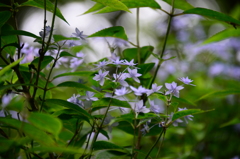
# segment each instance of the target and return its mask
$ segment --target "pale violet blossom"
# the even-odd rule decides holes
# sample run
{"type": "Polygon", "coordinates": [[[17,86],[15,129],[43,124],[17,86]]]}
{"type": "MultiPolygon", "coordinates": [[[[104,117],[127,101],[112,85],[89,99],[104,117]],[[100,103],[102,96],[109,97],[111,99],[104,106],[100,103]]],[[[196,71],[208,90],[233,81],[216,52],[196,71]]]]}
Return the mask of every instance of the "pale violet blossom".
{"type": "Polygon", "coordinates": [[[155,82],[153,85],[152,83],[152,88],[147,92],[147,96],[151,95],[151,94],[159,91],[162,87],[163,86],[157,86],[157,85],[155,82]]]}
{"type": "Polygon", "coordinates": [[[120,65],[122,65],[124,61],[122,60],[120,60],[120,58],[115,59],[117,60],[112,60],[112,64],[117,65],[115,66],[120,67],[120,65]]]}
{"type": "Polygon", "coordinates": [[[83,31],[79,31],[79,29],[77,28],[75,28],[75,33],[73,33],[73,35],[83,40],[85,40],[85,39],[87,36],[83,34],[83,31]]]}
{"type": "Polygon", "coordinates": [[[99,99],[96,97],[94,97],[95,93],[94,92],[86,91],[86,96],[82,96],[81,99],[86,99],[88,101],[96,101],[99,99]]]}
{"type": "MultiPolygon", "coordinates": [[[[46,37],[50,34],[51,28],[50,26],[45,26],[45,37],[46,37]]],[[[44,33],[44,29],[41,29],[43,30],[39,32],[39,34],[43,39],[44,33]]]]}
{"type": "Polygon", "coordinates": [[[141,76],[141,74],[137,73],[137,69],[132,69],[128,68],[128,72],[130,77],[131,78],[135,81],[139,83],[140,83],[140,80],[137,78],[141,76]]]}
{"type": "Polygon", "coordinates": [[[186,78],[182,77],[177,79],[181,80],[180,81],[187,85],[189,85],[196,86],[190,83],[193,82],[193,80],[192,80],[187,77],[186,78]]]}
{"type": "Polygon", "coordinates": [[[104,69],[106,66],[107,65],[110,63],[104,60],[103,61],[99,61],[97,64],[93,64],[98,67],[96,68],[104,69]]]}
{"type": "Polygon", "coordinates": [[[121,58],[114,53],[113,52],[109,58],[108,56],[108,60],[112,62],[120,59],[121,58]]]}
{"type": "Polygon", "coordinates": [[[121,87],[123,88],[117,89],[115,91],[115,95],[118,96],[123,96],[131,92],[130,90],[125,87],[121,87]]]}
{"type": "Polygon", "coordinates": [[[83,107],[83,103],[80,99],[80,95],[79,94],[77,95],[73,94],[73,96],[68,99],[67,100],[67,101],[77,105],[81,107],[83,107]]]}
{"type": "Polygon", "coordinates": [[[171,122],[173,123],[171,124],[176,127],[177,126],[179,125],[177,124],[184,122],[180,119],[177,119],[172,122],[172,118],[173,118],[174,113],[172,113],[169,115],[169,119],[168,117],[169,121],[168,120],[167,124],[171,122]]]}
{"type": "MultiPolygon", "coordinates": [[[[184,116],[184,119],[187,124],[188,122],[188,120],[192,120],[193,115],[186,115],[188,116],[184,116]]],[[[178,108],[178,111],[187,110],[187,108],[178,108]]]]}
{"type": "Polygon", "coordinates": [[[156,105],[154,102],[154,101],[149,100],[150,106],[150,110],[156,114],[163,113],[164,109],[165,108],[161,105],[156,105]]]}
{"type": "Polygon", "coordinates": [[[136,63],[134,63],[134,59],[133,58],[130,62],[126,60],[124,60],[124,65],[126,65],[132,67],[136,65],[136,63]]]}
{"type": "Polygon", "coordinates": [[[97,73],[93,79],[97,81],[99,81],[100,85],[103,86],[105,80],[105,76],[107,76],[109,72],[110,71],[102,72],[102,70],[99,70],[98,75],[97,73]]]}
{"type": "Polygon", "coordinates": [[[172,94],[177,97],[179,97],[179,90],[181,90],[185,87],[181,86],[176,86],[178,85],[174,82],[170,83],[165,83],[165,85],[168,90],[165,95],[172,94]]]}
{"type": "Polygon", "coordinates": [[[75,68],[82,64],[84,60],[83,57],[84,59],[85,54],[84,54],[81,52],[80,52],[76,54],[76,57],[72,58],[70,61],[70,68],[75,68]]]}
{"type": "Polygon", "coordinates": [[[143,94],[148,92],[149,90],[141,86],[140,86],[137,88],[136,88],[132,86],[130,86],[130,87],[136,96],[142,96],[143,94]]]}
{"type": "Polygon", "coordinates": [[[151,111],[147,108],[145,108],[147,107],[143,105],[143,100],[141,100],[137,102],[130,102],[131,107],[136,114],[136,115],[140,113],[140,112],[143,113],[147,113],[151,111]]]}
{"type": "Polygon", "coordinates": [[[119,82],[122,86],[127,87],[129,86],[127,82],[124,80],[129,77],[129,74],[127,73],[120,73],[118,74],[113,74],[114,80],[113,82],[119,82]]]}

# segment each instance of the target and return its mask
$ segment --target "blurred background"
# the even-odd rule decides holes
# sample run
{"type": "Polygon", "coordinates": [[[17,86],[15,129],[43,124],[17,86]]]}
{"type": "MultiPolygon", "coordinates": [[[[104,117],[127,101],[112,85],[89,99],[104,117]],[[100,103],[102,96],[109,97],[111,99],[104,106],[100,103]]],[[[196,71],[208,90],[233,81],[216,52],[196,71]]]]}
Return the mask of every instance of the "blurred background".
{"type": "MultiPolygon", "coordinates": [[[[185,15],[174,17],[171,30],[170,37],[167,43],[167,47],[164,58],[176,56],[174,59],[164,62],[158,73],[157,83],[162,85],[166,82],[176,81],[180,77],[187,76],[194,81],[195,87],[186,87],[181,93],[181,97],[190,101],[196,105],[180,103],[179,107],[198,108],[206,110],[214,109],[216,110],[203,114],[195,115],[192,121],[185,125],[168,129],[160,156],[163,158],[182,158],[223,159],[240,159],[240,153],[239,143],[240,139],[240,117],[240,96],[238,90],[240,90],[240,37],[227,39],[219,42],[206,45],[200,44],[207,38],[227,28],[231,28],[231,25],[209,19],[195,15],[185,15]]],[[[131,9],[132,13],[120,12],[122,11],[105,14],[82,14],[95,4],[89,0],[60,0],[59,7],[69,25],[57,18],[54,33],[70,37],[75,30],[77,28],[87,36],[107,27],[120,25],[124,27],[130,41],[136,44],[136,9],[131,9]]],[[[161,51],[166,30],[168,18],[164,12],[158,11],[148,8],[140,8],[140,46],[152,45],[156,49],[152,52],[157,53],[161,51]]],[[[87,49],[81,50],[84,55],[85,63],[94,62],[111,54],[107,42],[112,46],[117,47],[116,52],[120,53],[125,48],[131,47],[130,45],[110,38],[90,38],[84,42],[88,45],[87,49]]],[[[19,29],[28,31],[38,35],[43,27],[43,10],[25,6],[19,12],[18,16],[19,29]]],[[[234,0],[229,1],[223,0],[186,0],[194,6],[206,8],[225,13],[239,20],[240,20],[240,0],[234,0]]],[[[113,129],[112,138],[113,141],[123,146],[129,143],[130,135],[117,129],[113,129]],[[119,132],[126,136],[126,139],[118,138],[119,132]]],[[[22,37],[22,42],[28,44],[32,51],[40,46],[31,38],[22,37]]],[[[148,148],[156,139],[156,137],[146,137],[143,143],[143,147],[148,148]]],[[[156,0],[164,10],[169,11],[172,7],[160,0],[156,0]]],[[[57,95],[64,99],[71,98],[72,92],[67,95],[57,95]]],[[[58,71],[65,72],[71,70],[66,67],[60,67],[58,71]]],[[[51,25],[51,18],[52,14],[48,12],[48,21],[47,25],[51,25]]],[[[151,57],[148,62],[156,62],[155,57],[151,57]]],[[[10,3],[10,0],[5,1],[0,0],[0,3],[10,3]]],[[[15,1],[21,4],[23,0],[15,1]]],[[[175,12],[181,12],[179,9],[175,12]]]]}

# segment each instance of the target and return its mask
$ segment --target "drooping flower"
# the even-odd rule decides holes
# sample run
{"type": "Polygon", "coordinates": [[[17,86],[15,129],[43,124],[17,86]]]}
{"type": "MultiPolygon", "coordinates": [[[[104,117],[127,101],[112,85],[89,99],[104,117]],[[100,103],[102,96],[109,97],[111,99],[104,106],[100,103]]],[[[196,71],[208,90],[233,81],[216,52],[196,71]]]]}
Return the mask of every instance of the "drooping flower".
{"type": "Polygon", "coordinates": [[[85,40],[85,39],[87,36],[83,34],[83,31],[79,31],[79,29],[77,28],[75,28],[75,33],[73,33],[73,35],[83,40],[85,40]]]}
{"type": "Polygon", "coordinates": [[[98,75],[97,73],[93,79],[97,81],[99,81],[100,85],[103,86],[105,78],[106,75],[107,77],[107,75],[109,72],[110,71],[102,72],[102,70],[99,70],[98,75]]]}
{"type": "Polygon", "coordinates": [[[142,74],[137,73],[137,69],[132,69],[128,68],[128,72],[130,77],[131,78],[137,82],[140,83],[140,79],[139,81],[138,76],[139,78],[142,74]]]}
{"type": "Polygon", "coordinates": [[[170,83],[165,83],[165,85],[168,90],[165,95],[172,94],[177,97],[179,97],[179,90],[181,90],[185,87],[181,86],[176,86],[178,85],[174,82],[170,83]]]}
{"type": "Polygon", "coordinates": [[[177,79],[181,80],[180,81],[187,85],[190,85],[195,86],[197,85],[189,84],[194,81],[192,80],[187,77],[186,78],[182,77],[177,79]]]}
{"type": "Polygon", "coordinates": [[[119,89],[116,89],[115,91],[115,95],[119,96],[123,96],[131,92],[131,91],[126,88],[127,87],[123,87],[119,89]]]}
{"type": "Polygon", "coordinates": [[[157,84],[155,83],[153,84],[152,85],[152,89],[147,92],[147,94],[148,96],[152,94],[153,93],[157,92],[163,87],[161,86],[157,86],[157,84]]]}
{"type": "Polygon", "coordinates": [[[136,114],[141,113],[139,112],[146,113],[150,112],[151,111],[147,108],[145,108],[147,107],[143,105],[143,100],[141,100],[137,102],[131,102],[130,101],[131,107],[136,114]]]}
{"type": "MultiPolygon", "coordinates": [[[[184,116],[184,119],[187,124],[188,122],[188,120],[192,120],[193,115],[186,115],[188,116],[184,116]]],[[[186,106],[185,108],[178,108],[178,111],[187,110],[186,106]]]]}
{"type": "Polygon", "coordinates": [[[132,86],[130,86],[130,87],[136,96],[142,96],[143,94],[148,92],[149,90],[141,86],[140,86],[137,88],[136,88],[132,86]]]}

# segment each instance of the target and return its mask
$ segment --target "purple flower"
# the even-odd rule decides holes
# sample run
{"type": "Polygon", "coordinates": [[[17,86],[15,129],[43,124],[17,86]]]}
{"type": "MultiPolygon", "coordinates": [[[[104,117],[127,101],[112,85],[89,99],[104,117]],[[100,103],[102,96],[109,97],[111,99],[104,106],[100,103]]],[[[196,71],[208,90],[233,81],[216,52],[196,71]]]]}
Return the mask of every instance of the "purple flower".
{"type": "Polygon", "coordinates": [[[122,96],[126,94],[130,93],[130,89],[129,91],[126,87],[121,87],[123,88],[117,89],[115,91],[115,95],[120,96],[122,96]]]}
{"type": "Polygon", "coordinates": [[[156,105],[155,106],[154,101],[149,100],[150,106],[150,110],[156,114],[162,113],[164,111],[164,107],[163,109],[162,105],[156,105]]]}
{"type": "Polygon", "coordinates": [[[144,113],[148,113],[150,111],[147,107],[146,109],[146,106],[143,105],[143,100],[141,100],[137,102],[132,102],[130,103],[133,110],[136,114],[140,113],[140,112],[144,113]]]}
{"type": "Polygon", "coordinates": [[[114,80],[115,78],[114,82],[119,82],[122,86],[127,87],[129,86],[127,82],[124,80],[129,77],[128,75],[130,74],[126,73],[121,73],[119,74],[113,74],[114,80]]]}
{"type": "Polygon", "coordinates": [[[180,86],[176,86],[178,85],[174,82],[170,83],[165,83],[165,85],[168,90],[165,95],[172,94],[177,97],[179,97],[179,90],[181,90],[185,87],[180,86]]]}
{"type": "Polygon", "coordinates": [[[159,91],[162,87],[163,86],[157,86],[157,84],[155,83],[153,84],[152,85],[152,89],[147,92],[147,96],[151,95],[151,94],[159,91]]]}
{"type": "Polygon", "coordinates": [[[136,65],[134,62],[134,59],[133,59],[129,62],[126,60],[124,60],[124,64],[128,66],[132,67],[136,65]]]}
{"type": "Polygon", "coordinates": [[[73,96],[68,99],[67,100],[67,101],[77,105],[81,107],[83,107],[83,103],[80,99],[79,101],[80,95],[79,94],[77,95],[73,94],[73,96]]]}
{"type": "Polygon", "coordinates": [[[85,39],[87,36],[83,34],[83,31],[79,31],[79,29],[77,27],[75,30],[76,33],[73,33],[73,35],[83,40],[85,40],[85,39]]]}
{"type": "MultiPolygon", "coordinates": [[[[50,34],[51,28],[50,26],[45,26],[45,37],[46,37],[50,34]]],[[[43,36],[44,32],[44,29],[41,29],[43,30],[39,32],[39,34],[43,39],[44,34],[43,36]]]]}
{"type": "Polygon", "coordinates": [[[132,86],[130,86],[130,87],[136,96],[142,96],[143,94],[148,92],[149,90],[141,86],[140,86],[137,88],[136,88],[132,86]]]}
{"type": "Polygon", "coordinates": [[[81,99],[86,99],[88,101],[96,101],[99,99],[96,97],[94,97],[95,93],[94,92],[86,91],[86,96],[82,96],[81,99]]]}
{"type": "Polygon", "coordinates": [[[176,127],[177,126],[179,125],[177,124],[184,122],[180,119],[177,119],[172,122],[172,118],[174,114],[175,113],[171,113],[169,116],[169,121],[167,123],[168,125],[171,121],[172,123],[172,125],[176,127]]]}
{"type": "Polygon", "coordinates": [[[102,72],[102,70],[99,70],[98,75],[97,73],[93,79],[97,81],[100,81],[100,85],[103,86],[105,78],[105,77],[109,72],[110,71],[102,72]]]}
{"type": "Polygon", "coordinates": [[[142,75],[138,73],[137,74],[137,69],[132,69],[128,68],[128,72],[130,77],[134,79],[132,80],[134,80],[139,83],[140,83],[140,80],[136,77],[140,77],[142,75]]]}
{"type": "Polygon", "coordinates": [[[177,79],[181,80],[180,81],[187,85],[190,85],[195,86],[197,85],[189,84],[194,80],[192,80],[187,77],[186,78],[182,77],[177,79]]]}
{"type": "Polygon", "coordinates": [[[96,66],[98,67],[96,68],[104,69],[106,66],[107,65],[110,63],[104,60],[103,61],[99,61],[98,64],[93,64],[96,66]]]}

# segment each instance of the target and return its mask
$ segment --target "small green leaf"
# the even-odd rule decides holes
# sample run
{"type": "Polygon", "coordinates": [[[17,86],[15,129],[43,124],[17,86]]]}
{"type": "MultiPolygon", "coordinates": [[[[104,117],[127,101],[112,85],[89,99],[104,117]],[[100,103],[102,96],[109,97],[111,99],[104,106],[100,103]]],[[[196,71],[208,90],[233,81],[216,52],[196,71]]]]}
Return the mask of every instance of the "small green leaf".
{"type": "MultiPolygon", "coordinates": [[[[174,8],[180,9],[183,10],[188,10],[194,8],[194,7],[185,0],[175,0],[174,3],[174,8]]],[[[170,5],[172,5],[172,0],[162,0],[165,2],[169,4],[170,5]]]]}
{"type": "Polygon", "coordinates": [[[101,9],[105,7],[106,6],[100,3],[96,3],[95,5],[85,12],[82,14],[86,14],[89,13],[94,12],[101,9]]]}
{"type": "Polygon", "coordinates": [[[80,40],[78,38],[72,37],[66,37],[62,35],[53,35],[54,41],[57,42],[65,40],[80,40]]]}
{"type": "Polygon", "coordinates": [[[211,92],[207,94],[204,95],[195,101],[199,101],[203,99],[212,97],[212,96],[216,97],[220,97],[229,95],[234,94],[240,94],[240,90],[232,89],[228,89],[230,90],[224,90],[211,92]]]}
{"type": "Polygon", "coordinates": [[[188,104],[194,106],[195,106],[197,105],[193,102],[186,99],[180,97],[178,98],[174,96],[173,97],[174,101],[175,101],[188,104]]]}
{"type": "Polygon", "coordinates": [[[87,86],[84,84],[83,84],[76,82],[71,81],[68,81],[61,83],[58,85],[56,86],[58,87],[71,87],[78,88],[82,90],[91,91],[92,92],[99,93],[99,92],[92,88],[87,86]]]}
{"type": "Polygon", "coordinates": [[[207,44],[220,41],[228,38],[236,37],[240,37],[240,29],[236,29],[230,28],[232,29],[227,29],[220,32],[205,40],[202,44],[205,44],[203,45],[207,44]]]}
{"type": "MultiPolygon", "coordinates": [[[[47,66],[50,62],[52,62],[53,59],[55,59],[51,56],[44,56],[44,59],[42,60],[40,70],[41,70],[47,66]]],[[[38,68],[38,64],[40,59],[40,57],[38,57],[34,59],[31,63],[32,64],[36,67],[34,68],[38,68]]]]}
{"type": "Polygon", "coordinates": [[[55,138],[58,139],[58,136],[62,128],[62,124],[60,120],[59,119],[54,117],[49,114],[40,113],[34,112],[35,113],[30,113],[32,114],[28,117],[28,121],[33,124],[33,125],[41,130],[45,131],[54,135],[55,138]]]}
{"type": "MultiPolygon", "coordinates": [[[[127,48],[129,49],[125,49],[123,52],[123,56],[126,60],[131,61],[133,58],[135,63],[139,63],[138,60],[138,48],[127,48]]],[[[152,52],[154,49],[154,47],[152,46],[143,46],[145,47],[141,47],[140,50],[140,57],[141,63],[144,63],[152,53],[152,52]]]]}
{"type": "Polygon", "coordinates": [[[89,76],[93,74],[93,72],[86,71],[82,71],[80,72],[72,72],[60,74],[54,77],[53,79],[60,78],[58,77],[71,76],[86,76],[84,77],[89,76]]]}
{"type": "Polygon", "coordinates": [[[100,3],[104,5],[115,9],[120,10],[126,11],[131,13],[127,6],[120,1],[118,0],[109,0],[111,1],[107,0],[92,0],[99,3],[100,3]]]}
{"type": "Polygon", "coordinates": [[[138,65],[138,69],[139,67],[138,72],[139,73],[143,75],[145,75],[147,73],[154,67],[155,63],[146,63],[144,64],[138,65]]]}
{"type": "Polygon", "coordinates": [[[223,21],[230,24],[235,25],[240,25],[240,21],[233,18],[232,17],[222,13],[208,9],[204,8],[192,8],[194,9],[187,10],[182,13],[185,14],[195,14],[208,17],[209,18],[215,19],[221,21],[223,21]]]}
{"type": "MultiPolygon", "coordinates": [[[[24,57],[23,57],[19,59],[18,60],[13,62],[14,63],[11,63],[5,67],[1,70],[0,71],[0,77],[1,77],[9,70],[13,67],[20,63],[21,61],[24,57]]],[[[0,80],[1,82],[1,78],[0,80]]]]}
{"type": "Polygon", "coordinates": [[[239,124],[240,122],[240,118],[238,117],[237,117],[233,119],[228,122],[225,123],[220,126],[220,128],[225,127],[231,125],[239,124]]]}
{"type": "MultiPolygon", "coordinates": [[[[139,1],[133,0],[119,0],[129,8],[133,8],[148,7],[156,9],[161,9],[160,5],[156,2],[154,1],[156,0],[137,0],[139,1]]],[[[105,13],[117,11],[119,10],[111,7],[106,6],[108,7],[102,8],[104,7],[100,8],[101,7],[97,8],[94,8],[99,10],[101,10],[96,13],[105,13]]],[[[94,11],[96,11],[95,9],[94,11]]]]}
{"type": "Polygon", "coordinates": [[[101,128],[100,133],[105,136],[108,140],[110,140],[109,136],[107,132],[108,131],[106,131],[102,129],[101,128]]]}
{"type": "Polygon", "coordinates": [[[88,38],[95,37],[112,37],[122,39],[127,41],[128,39],[128,38],[123,27],[121,26],[116,26],[108,28],[107,28],[99,31],[89,36],[88,37],[88,38]]]}
{"type": "Polygon", "coordinates": [[[53,152],[58,153],[62,154],[60,153],[73,154],[78,154],[83,153],[83,150],[81,148],[77,148],[68,146],[69,147],[64,147],[50,146],[52,147],[46,146],[35,147],[37,146],[34,147],[29,149],[28,151],[31,152],[53,152]]]}
{"type": "Polygon", "coordinates": [[[124,152],[128,153],[128,151],[124,149],[124,148],[109,142],[105,141],[96,141],[93,146],[93,147],[95,151],[100,150],[114,150],[122,152],[124,152]]]}
{"type": "Polygon", "coordinates": [[[185,110],[179,111],[175,113],[174,114],[172,118],[172,122],[175,121],[175,120],[185,116],[190,115],[201,113],[206,113],[204,112],[213,111],[211,110],[206,110],[208,111],[197,109],[189,109],[185,110]]]}
{"type": "Polygon", "coordinates": [[[62,51],[59,56],[62,57],[75,57],[75,56],[69,53],[70,52],[62,51]]]}
{"type": "Polygon", "coordinates": [[[50,107],[52,103],[54,105],[59,105],[67,108],[72,109],[89,118],[90,119],[93,117],[86,111],[77,105],[74,104],[64,100],[60,99],[47,99],[45,102],[45,104],[49,105],[50,107]]]}
{"type": "Polygon", "coordinates": [[[92,107],[94,108],[99,107],[103,108],[101,107],[105,107],[109,106],[109,104],[112,106],[116,106],[120,107],[131,108],[131,107],[128,102],[119,100],[114,98],[103,98],[97,101],[93,102],[92,107]]]}
{"type": "Polygon", "coordinates": [[[17,35],[21,35],[35,38],[40,39],[40,37],[32,33],[22,30],[11,30],[7,32],[2,32],[1,34],[2,36],[17,35]]]}
{"type": "MultiPolygon", "coordinates": [[[[0,14],[0,18],[1,16],[0,21],[0,28],[8,21],[12,14],[10,11],[1,11],[0,14]]],[[[1,31],[0,33],[2,34],[1,31]]]]}
{"type": "MultiPolygon", "coordinates": [[[[29,6],[36,7],[42,9],[44,9],[44,1],[42,0],[29,0],[26,2],[21,4],[21,7],[25,6],[29,6]]],[[[52,3],[48,0],[46,0],[46,9],[51,12],[53,13],[54,11],[54,4],[52,3]]],[[[57,8],[56,12],[56,16],[57,16],[68,24],[69,24],[64,17],[59,9],[57,8]]]]}

